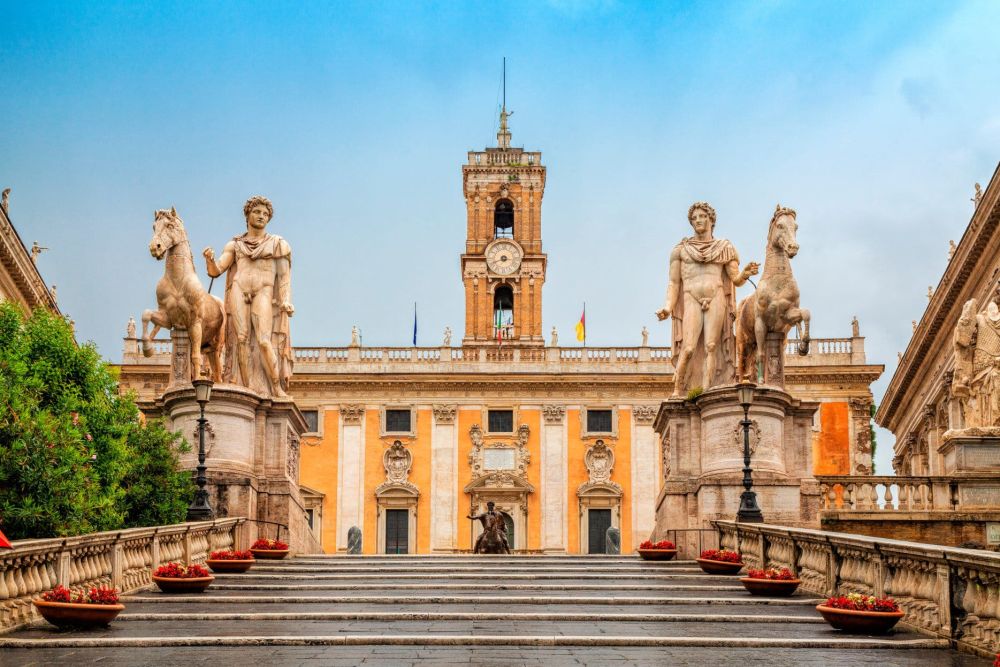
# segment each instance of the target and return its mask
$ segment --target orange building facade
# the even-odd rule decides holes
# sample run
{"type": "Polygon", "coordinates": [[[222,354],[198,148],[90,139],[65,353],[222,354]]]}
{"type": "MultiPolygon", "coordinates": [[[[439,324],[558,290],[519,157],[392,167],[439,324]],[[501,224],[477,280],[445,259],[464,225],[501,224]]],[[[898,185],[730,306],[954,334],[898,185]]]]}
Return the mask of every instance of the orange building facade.
{"type": "MultiPolygon", "coordinates": [[[[311,527],[326,553],[347,551],[352,527],[360,530],[363,553],[449,553],[472,550],[480,525],[466,517],[483,511],[490,500],[504,513],[513,550],[552,553],[605,553],[607,528],[619,528],[622,552],[630,552],[651,534],[665,474],[662,453],[652,426],[660,403],[674,388],[670,349],[645,345],[597,348],[563,347],[545,339],[541,314],[548,256],[543,252],[542,204],[546,173],[539,153],[512,147],[504,112],[496,147],[469,152],[462,173],[467,212],[465,252],[459,258],[465,291],[465,326],[460,345],[416,348],[348,347],[296,348],[290,392],[311,427],[299,446],[299,478],[311,527]]],[[[812,432],[816,474],[870,473],[870,446],[866,457],[872,397],[869,387],[883,369],[865,361],[864,342],[855,325],[851,338],[814,339],[809,356],[787,355],[786,388],[799,399],[822,402],[812,432]]],[[[135,339],[126,339],[121,381],[150,406],[166,384],[170,353],[165,342],[153,358],[141,357],[135,339]]]]}

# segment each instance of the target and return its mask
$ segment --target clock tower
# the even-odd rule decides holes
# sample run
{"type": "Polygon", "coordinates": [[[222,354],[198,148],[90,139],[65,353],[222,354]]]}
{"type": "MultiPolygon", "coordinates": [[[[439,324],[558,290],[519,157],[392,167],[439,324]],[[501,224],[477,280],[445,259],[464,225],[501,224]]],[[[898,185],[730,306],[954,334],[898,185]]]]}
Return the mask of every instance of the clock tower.
{"type": "Polygon", "coordinates": [[[468,161],[463,167],[463,191],[467,208],[467,237],[465,250],[460,259],[466,298],[464,346],[494,346],[499,345],[544,346],[542,323],[542,289],[545,278],[547,256],[542,252],[541,211],[546,172],[541,163],[541,153],[510,147],[509,114],[504,106],[501,112],[496,146],[468,153],[468,161]]]}

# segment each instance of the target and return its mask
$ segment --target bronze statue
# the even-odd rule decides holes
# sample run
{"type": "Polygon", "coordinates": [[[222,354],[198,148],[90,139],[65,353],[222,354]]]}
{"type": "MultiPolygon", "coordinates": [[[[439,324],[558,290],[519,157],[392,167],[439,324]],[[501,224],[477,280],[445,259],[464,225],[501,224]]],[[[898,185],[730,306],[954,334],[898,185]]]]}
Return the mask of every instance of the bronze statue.
{"type": "Polygon", "coordinates": [[[481,514],[466,517],[473,520],[478,520],[482,523],[483,531],[477,538],[474,548],[474,553],[494,554],[511,553],[506,534],[506,526],[503,515],[495,510],[495,504],[492,500],[487,505],[487,511],[481,514]]]}

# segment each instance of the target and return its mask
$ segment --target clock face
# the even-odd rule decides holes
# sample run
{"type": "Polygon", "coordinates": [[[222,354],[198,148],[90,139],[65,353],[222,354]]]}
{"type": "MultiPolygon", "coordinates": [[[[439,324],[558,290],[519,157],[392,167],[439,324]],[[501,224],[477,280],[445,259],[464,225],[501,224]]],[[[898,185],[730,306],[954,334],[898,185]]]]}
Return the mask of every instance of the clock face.
{"type": "Polygon", "coordinates": [[[520,266],[523,254],[521,249],[515,242],[503,240],[495,242],[488,247],[486,251],[486,259],[488,268],[495,273],[501,275],[509,275],[515,272],[520,266]]]}

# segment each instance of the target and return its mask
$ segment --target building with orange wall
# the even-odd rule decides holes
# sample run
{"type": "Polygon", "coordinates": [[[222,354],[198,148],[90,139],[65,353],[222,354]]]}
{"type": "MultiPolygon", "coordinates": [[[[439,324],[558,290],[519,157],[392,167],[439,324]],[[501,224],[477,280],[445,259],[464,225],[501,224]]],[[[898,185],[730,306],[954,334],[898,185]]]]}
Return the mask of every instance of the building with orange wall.
{"type": "MultiPolygon", "coordinates": [[[[459,259],[465,292],[465,326],[460,345],[402,348],[362,347],[358,341],[347,347],[295,348],[295,372],[289,390],[311,427],[300,443],[299,475],[311,527],[326,552],[345,552],[351,527],[360,528],[364,553],[447,553],[472,549],[479,525],[466,517],[481,512],[490,499],[505,514],[511,545],[517,551],[556,553],[604,553],[607,528],[620,528],[622,551],[631,551],[654,530],[656,502],[663,485],[664,465],[653,423],[660,401],[672,392],[673,376],[669,347],[562,347],[543,336],[542,299],[548,260],[543,248],[542,204],[546,175],[540,153],[512,147],[504,111],[496,146],[468,153],[462,172],[467,214],[465,251],[459,259]]],[[[816,473],[849,474],[870,468],[870,387],[883,368],[866,362],[863,340],[855,324],[850,338],[814,339],[808,356],[788,355],[786,371],[787,390],[802,400],[822,402],[812,429],[816,473]]],[[[153,358],[140,357],[135,340],[127,339],[121,384],[136,390],[141,400],[152,402],[166,385],[169,353],[164,344],[153,358]]]]}

